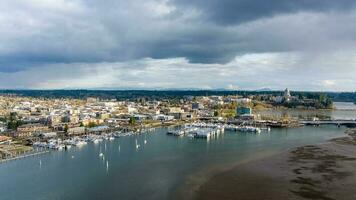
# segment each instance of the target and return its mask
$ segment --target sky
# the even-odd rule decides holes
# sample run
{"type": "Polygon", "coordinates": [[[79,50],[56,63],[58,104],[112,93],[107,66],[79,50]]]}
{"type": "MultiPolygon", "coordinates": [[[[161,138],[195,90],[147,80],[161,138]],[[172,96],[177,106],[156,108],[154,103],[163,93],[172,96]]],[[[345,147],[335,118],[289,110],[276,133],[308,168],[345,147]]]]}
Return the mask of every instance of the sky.
{"type": "Polygon", "coordinates": [[[173,89],[208,89],[257,90],[265,88],[280,90],[287,87],[293,90],[328,91],[356,91],[356,1],[351,0],[185,0],[6,0],[0,0],[0,88],[5,89],[173,89]]]}

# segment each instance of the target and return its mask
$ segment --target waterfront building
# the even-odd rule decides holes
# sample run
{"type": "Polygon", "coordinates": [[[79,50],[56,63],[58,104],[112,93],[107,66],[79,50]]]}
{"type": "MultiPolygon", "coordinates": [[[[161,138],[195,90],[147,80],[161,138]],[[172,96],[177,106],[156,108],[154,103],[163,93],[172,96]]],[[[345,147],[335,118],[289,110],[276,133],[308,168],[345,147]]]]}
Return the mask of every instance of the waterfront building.
{"type": "Polygon", "coordinates": [[[251,120],[255,119],[255,115],[252,114],[252,108],[248,107],[237,107],[236,111],[237,117],[238,119],[243,120],[251,120]]]}
{"type": "Polygon", "coordinates": [[[35,124],[28,124],[22,125],[18,127],[16,132],[14,134],[15,137],[20,137],[22,138],[27,137],[31,137],[33,134],[38,133],[47,132],[51,130],[46,126],[42,124],[37,123],[35,124]]]}
{"type": "Polygon", "coordinates": [[[136,121],[142,121],[147,119],[148,117],[148,116],[140,114],[136,114],[132,116],[134,117],[136,121]]]}
{"type": "Polygon", "coordinates": [[[81,135],[85,133],[85,127],[70,127],[72,128],[68,128],[67,133],[69,135],[81,135]]]}
{"type": "Polygon", "coordinates": [[[194,118],[193,117],[192,113],[182,112],[178,113],[170,113],[167,115],[174,116],[174,119],[186,120],[194,118]]]}
{"type": "Polygon", "coordinates": [[[97,127],[93,127],[88,129],[88,133],[92,133],[92,134],[104,132],[110,129],[110,127],[106,126],[95,126],[97,127]]]}
{"type": "Polygon", "coordinates": [[[245,115],[251,115],[252,113],[252,108],[248,107],[237,107],[236,109],[236,113],[238,116],[245,115]]]}
{"type": "Polygon", "coordinates": [[[97,124],[101,124],[105,122],[104,121],[103,119],[89,118],[85,118],[87,119],[84,119],[81,121],[84,126],[86,126],[90,124],[91,123],[97,124]]]}
{"type": "Polygon", "coordinates": [[[169,121],[174,119],[174,116],[167,115],[161,114],[157,115],[152,116],[153,121],[154,120],[165,121],[169,121]]]}

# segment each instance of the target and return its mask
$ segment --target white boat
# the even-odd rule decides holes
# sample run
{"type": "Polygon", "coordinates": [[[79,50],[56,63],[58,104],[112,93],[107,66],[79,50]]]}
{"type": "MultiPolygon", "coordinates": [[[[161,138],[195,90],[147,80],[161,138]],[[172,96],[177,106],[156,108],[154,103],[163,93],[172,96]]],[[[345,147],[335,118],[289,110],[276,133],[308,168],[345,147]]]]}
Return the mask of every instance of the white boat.
{"type": "Polygon", "coordinates": [[[82,146],[87,144],[87,142],[79,140],[80,141],[75,142],[75,146],[82,146]]]}
{"type": "Polygon", "coordinates": [[[99,137],[95,137],[97,138],[93,138],[91,141],[95,144],[96,144],[103,141],[103,139],[99,137]]]}
{"type": "Polygon", "coordinates": [[[137,142],[137,138],[135,141],[136,147],[137,150],[140,146],[137,142]]]}
{"type": "Polygon", "coordinates": [[[261,129],[256,127],[248,126],[243,126],[245,127],[240,127],[236,130],[243,132],[251,132],[260,133],[261,131],[261,129]]]}
{"type": "Polygon", "coordinates": [[[195,134],[188,134],[187,137],[194,138],[195,136],[195,134]]]}

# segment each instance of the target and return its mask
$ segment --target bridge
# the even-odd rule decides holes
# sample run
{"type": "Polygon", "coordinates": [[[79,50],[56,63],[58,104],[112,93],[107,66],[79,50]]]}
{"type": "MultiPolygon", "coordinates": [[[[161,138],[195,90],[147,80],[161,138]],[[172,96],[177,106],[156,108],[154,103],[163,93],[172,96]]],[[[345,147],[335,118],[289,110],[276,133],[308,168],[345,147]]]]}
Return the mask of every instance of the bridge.
{"type": "Polygon", "coordinates": [[[310,120],[300,121],[301,124],[308,125],[312,125],[316,126],[323,125],[331,125],[342,126],[352,127],[356,127],[356,120],[345,120],[341,119],[339,120],[335,119],[337,120],[310,120]]]}

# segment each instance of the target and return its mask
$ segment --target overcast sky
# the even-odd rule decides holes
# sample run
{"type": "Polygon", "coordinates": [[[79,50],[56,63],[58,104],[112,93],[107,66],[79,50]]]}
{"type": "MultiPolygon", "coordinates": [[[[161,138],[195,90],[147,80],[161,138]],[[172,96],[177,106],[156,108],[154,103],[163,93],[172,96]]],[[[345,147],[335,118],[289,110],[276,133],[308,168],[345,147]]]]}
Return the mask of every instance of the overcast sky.
{"type": "Polygon", "coordinates": [[[212,89],[216,88],[235,89],[282,89],[287,87],[293,90],[356,91],[356,0],[157,0],[0,0],[0,88],[60,89],[83,88],[104,88],[108,89],[123,88],[153,89],[172,88],[195,88],[212,89]]]}

